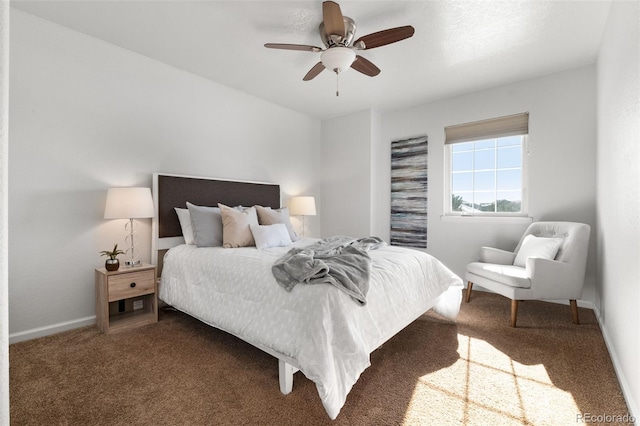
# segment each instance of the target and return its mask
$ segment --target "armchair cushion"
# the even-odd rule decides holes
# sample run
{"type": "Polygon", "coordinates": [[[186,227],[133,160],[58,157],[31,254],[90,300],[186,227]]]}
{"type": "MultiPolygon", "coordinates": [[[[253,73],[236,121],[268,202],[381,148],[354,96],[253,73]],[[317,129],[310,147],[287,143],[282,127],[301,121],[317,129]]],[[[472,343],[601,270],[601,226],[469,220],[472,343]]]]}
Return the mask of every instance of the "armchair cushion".
{"type": "Polygon", "coordinates": [[[515,258],[513,265],[521,267],[525,267],[527,258],[540,258],[552,260],[555,258],[558,251],[564,240],[561,238],[553,238],[539,237],[529,234],[524,238],[515,258]]]}
{"type": "Polygon", "coordinates": [[[504,284],[512,287],[525,288],[531,288],[531,281],[528,276],[526,269],[518,266],[510,265],[476,262],[468,264],[467,269],[468,273],[504,284]]]}
{"type": "Polygon", "coordinates": [[[499,264],[504,265],[514,265],[515,253],[495,248],[489,247],[481,247],[480,252],[480,262],[489,263],[499,264]]]}

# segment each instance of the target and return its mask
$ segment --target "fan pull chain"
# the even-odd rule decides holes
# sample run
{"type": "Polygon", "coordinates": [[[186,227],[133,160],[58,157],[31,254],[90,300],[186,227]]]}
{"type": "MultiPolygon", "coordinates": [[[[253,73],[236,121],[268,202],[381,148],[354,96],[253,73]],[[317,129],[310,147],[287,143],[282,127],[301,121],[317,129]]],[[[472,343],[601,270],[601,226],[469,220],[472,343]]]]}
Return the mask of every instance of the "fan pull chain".
{"type": "Polygon", "coordinates": [[[339,73],[336,73],[336,97],[339,97],[339,73]]]}

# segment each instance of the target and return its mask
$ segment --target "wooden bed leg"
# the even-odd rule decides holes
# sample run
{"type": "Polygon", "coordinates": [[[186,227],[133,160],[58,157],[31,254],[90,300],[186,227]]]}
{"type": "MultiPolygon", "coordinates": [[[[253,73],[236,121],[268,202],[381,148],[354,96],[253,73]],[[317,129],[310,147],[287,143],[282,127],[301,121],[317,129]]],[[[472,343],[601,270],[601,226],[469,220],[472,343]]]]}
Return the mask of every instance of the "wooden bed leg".
{"type": "Polygon", "coordinates": [[[466,292],[465,303],[469,303],[470,298],[472,290],[473,284],[471,281],[468,281],[467,288],[466,292]]]}
{"type": "Polygon", "coordinates": [[[576,300],[570,300],[570,303],[572,314],[573,323],[577,325],[581,324],[580,323],[579,320],[579,316],[577,304],[576,300]]]}
{"type": "Polygon", "coordinates": [[[293,386],[293,375],[296,370],[294,367],[282,360],[278,360],[279,364],[279,381],[281,393],[285,395],[289,394],[292,390],[293,386]]]}
{"type": "Polygon", "coordinates": [[[511,327],[515,328],[516,326],[517,315],[518,307],[518,300],[512,300],[511,305],[511,318],[510,323],[511,327]]]}

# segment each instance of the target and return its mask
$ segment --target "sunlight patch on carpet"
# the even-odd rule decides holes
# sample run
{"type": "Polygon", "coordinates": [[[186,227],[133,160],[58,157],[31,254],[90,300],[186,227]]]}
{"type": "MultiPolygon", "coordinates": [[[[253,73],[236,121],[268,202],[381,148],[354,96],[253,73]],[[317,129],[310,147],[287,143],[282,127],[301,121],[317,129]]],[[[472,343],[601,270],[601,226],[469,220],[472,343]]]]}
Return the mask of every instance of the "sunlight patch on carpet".
{"type": "Polygon", "coordinates": [[[519,362],[486,341],[458,334],[458,348],[459,358],[451,367],[432,372],[419,378],[415,386],[404,420],[405,425],[426,424],[457,424],[545,425],[574,424],[580,411],[570,393],[556,387],[551,380],[544,364],[527,365],[519,362]],[[434,406],[447,408],[447,410],[429,410],[434,406]],[[446,414],[446,418],[438,417],[446,414]]]}

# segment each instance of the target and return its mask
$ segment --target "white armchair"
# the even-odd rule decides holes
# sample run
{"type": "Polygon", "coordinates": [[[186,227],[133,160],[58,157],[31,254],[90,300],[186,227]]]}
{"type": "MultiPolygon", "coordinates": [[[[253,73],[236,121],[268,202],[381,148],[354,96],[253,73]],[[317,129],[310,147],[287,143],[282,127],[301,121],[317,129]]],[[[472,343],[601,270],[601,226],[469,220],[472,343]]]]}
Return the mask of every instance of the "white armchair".
{"type": "Polygon", "coordinates": [[[568,222],[535,222],[530,225],[513,252],[487,247],[481,247],[480,261],[467,265],[466,279],[468,283],[465,303],[469,302],[474,283],[511,299],[511,326],[516,327],[518,300],[569,300],[574,324],[579,324],[579,319],[576,300],[582,297],[590,233],[590,225],[568,222]]]}

